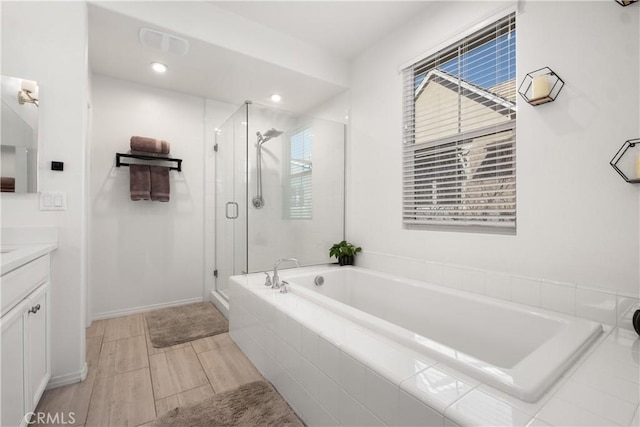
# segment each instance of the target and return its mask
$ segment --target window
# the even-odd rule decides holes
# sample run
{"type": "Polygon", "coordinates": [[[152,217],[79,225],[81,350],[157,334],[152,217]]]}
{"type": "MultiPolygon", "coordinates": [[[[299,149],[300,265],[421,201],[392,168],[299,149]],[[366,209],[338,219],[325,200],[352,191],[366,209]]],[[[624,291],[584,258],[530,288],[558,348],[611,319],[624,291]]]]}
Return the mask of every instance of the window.
{"type": "Polygon", "coordinates": [[[406,227],[418,227],[428,225],[473,225],[516,228],[516,155],[515,14],[511,14],[404,70],[403,208],[403,221],[406,227]]]}
{"type": "Polygon", "coordinates": [[[293,132],[290,139],[289,164],[287,179],[288,196],[285,201],[286,205],[285,210],[289,219],[312,219],[313,214],[312,195],[312,151],[313,133],[311,127],[304,127],[293,132]]]}

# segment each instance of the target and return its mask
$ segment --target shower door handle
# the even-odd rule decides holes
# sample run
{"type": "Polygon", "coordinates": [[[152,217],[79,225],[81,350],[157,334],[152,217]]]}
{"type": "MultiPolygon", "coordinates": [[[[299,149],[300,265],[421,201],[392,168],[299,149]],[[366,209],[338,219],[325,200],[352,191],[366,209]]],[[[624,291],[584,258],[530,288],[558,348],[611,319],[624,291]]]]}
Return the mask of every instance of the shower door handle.
{"type": "Polygon", "coordinates": [[[239,210],[238,208],[238,204],[235,202],[227,202],[225,208],[225,214],[227,219],[237,219],[238,217],[239,210]],[[230,213],[230,209],[228,209],[232,206],[234,207],[233,212],[235,213],[231,214],[230,213]]]}

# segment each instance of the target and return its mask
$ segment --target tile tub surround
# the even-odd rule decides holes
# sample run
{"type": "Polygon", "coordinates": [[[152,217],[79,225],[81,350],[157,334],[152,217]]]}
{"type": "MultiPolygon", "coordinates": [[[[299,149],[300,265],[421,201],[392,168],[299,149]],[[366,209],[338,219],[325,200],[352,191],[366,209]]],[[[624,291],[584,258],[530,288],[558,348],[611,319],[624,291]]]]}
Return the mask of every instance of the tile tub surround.
{"type": "Polygon", "coordinates": [[[449,288],[356,267],[326,267],[309,273],[283,272],[282,277],[291,283],[291,292],[334,313],[429,357],[442,362],[470,376],[526,401],[536,401],[602,332],[601,324],[536,308],[527,307],[449,288]],[[325,279],[322,286],[313,285],[318,273],[325,279]],[[402,302],[394,304],[389,301],[402,302]]]}
{"type": "Polygon", "coordinates": [[[307,425],[623,425],[631,425],[638,417],[640,377],[640,345],[635,332],[619,328],[606,327],[605,332],[573,366],[535,403],[523,402],[388,340],[292,294],[283,295],[261,285],[248,285],[249,276],[238,276],[233,279],[230,291],[230,332],[233,339],[268,380],[272,382],[307,425]]]}
{"type": "Polygon", "coordinates": [[[612,326],[633,330],[631,319],[634,311],[640,308],[640,295],[612,291],[601,288],[594,288],[578,284],[561,282],[532,277],[527,277],[496,271],[472,268],[457,265],[427,261],[420,259],[365,250],[357,259],[356,265],[373,270],[458,289],[503,300],[545,309],[583,318],[612,326]]]}

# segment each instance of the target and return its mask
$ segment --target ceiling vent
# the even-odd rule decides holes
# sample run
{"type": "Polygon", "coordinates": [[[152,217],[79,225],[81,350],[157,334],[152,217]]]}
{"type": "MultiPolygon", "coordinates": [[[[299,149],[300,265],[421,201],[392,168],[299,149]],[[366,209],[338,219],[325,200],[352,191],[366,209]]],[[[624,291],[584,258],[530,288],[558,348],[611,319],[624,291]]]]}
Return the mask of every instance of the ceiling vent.
{"type": "Polygon", "coordinates": [[[160,50],[163,52],[183,56],[187,54],[189,50],[189,42],[182,38],[155,30],[143,27],[139,32],[139,39],[142,45],[149,48],[160,50]]]}

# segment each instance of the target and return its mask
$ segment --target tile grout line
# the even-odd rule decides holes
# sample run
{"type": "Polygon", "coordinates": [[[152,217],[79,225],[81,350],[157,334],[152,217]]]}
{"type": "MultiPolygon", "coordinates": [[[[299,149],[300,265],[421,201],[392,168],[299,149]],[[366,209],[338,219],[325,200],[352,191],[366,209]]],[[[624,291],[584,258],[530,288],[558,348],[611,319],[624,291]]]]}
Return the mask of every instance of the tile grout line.
{"type": "Polygon", "coordinates": [[[151,341],[150,340],[147,321],[145,316],[142,316],[143,320],[142,319],[143,325],[143,329],[145,337],[145,348],[147,355],[147,359],[150,378],[151,386],[151,390],[153,398],[154,407],[155,415],[154,420],[150,421],[152,422],[159,417],[158,410],[157,401],[153,384],[153,376],[151,370],[151,362],[150,357],[151,357],[148,346],[151,341]]]}
{"type": "Polygon", "coordinates": [[[84,421],[84,425],[86,425],[89,418],[90,411],[92,404],[94,396],[94,391],[96,383],[98,380],[98,366],[101,359],[102,351],[102,347],[104,343],[104,330],[100,337],[100,350],[96,361],[96,365],[92,369],[96,369],[95,377],[92,384],[91,384],[89,400],[86,413],[86,417],[84,421]]]}

